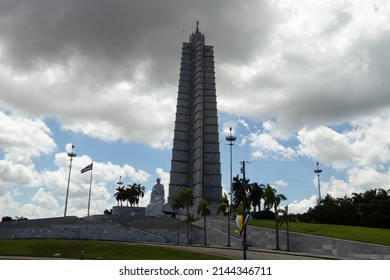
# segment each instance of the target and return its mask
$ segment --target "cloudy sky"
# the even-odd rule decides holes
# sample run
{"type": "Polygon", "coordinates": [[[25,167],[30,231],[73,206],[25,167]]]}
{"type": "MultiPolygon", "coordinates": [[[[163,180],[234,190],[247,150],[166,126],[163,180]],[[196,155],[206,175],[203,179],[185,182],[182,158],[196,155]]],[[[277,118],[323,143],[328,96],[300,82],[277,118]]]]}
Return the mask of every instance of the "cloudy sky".
{"type": "MultiPolygon", "coordinates": [[[[342,196],[372,188],[390,188],[390,132],[390,3],[385,0],[286,1],[188,0],[141,1],[129,0],[0,0],[0,216],[49,217],[63,215],[69,168],[68,150],[71,142],[75,147],[67,215],[86,216],[90,173],[79,173],[82,168],[94,160],[91,213],[100,213],[116,204],[114,194],[117,180],[121,175],[125,184],[140,183],[149,191],[158,176],[167,189],[169,182],[170,161],[182,42],[186,42],[200,20],[199,30],[206,35],[206,43],[214,46],[215,55],[223,183],[225,190],[229,184],[229,147],[224,139],[231,126],[238,139],[233,147],[233,175],[240,173],[240,161],[247,161],[246,176],[253,182],[268,183],[287,196],[291,212],[305,211],[316,203],[318,196],[317,179],[313,171],[319,161],[321,170],[321,195],[342,196]]],[[[140,204],[145,205],[149,200],[149,192],[140,204]]]]}

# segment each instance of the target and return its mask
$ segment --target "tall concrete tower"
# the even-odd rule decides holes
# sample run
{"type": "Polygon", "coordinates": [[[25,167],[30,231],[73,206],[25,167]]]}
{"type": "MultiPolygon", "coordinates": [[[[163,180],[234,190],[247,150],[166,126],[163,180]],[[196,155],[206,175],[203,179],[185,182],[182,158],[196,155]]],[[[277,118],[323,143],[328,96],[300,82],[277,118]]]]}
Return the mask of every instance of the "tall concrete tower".
{"type": "Polygon", "coordinates": [[[199,199],[204,198],[212,203],[217,201],[222,195],[218,121],[215,76],[214,67],[214,52],[212,46],[205,45],[205,37],[199,30],[197,21],[196,31],[190,35],[189,43],[183,43],[177,103],[170,176],[168,204],[172,205],[174,199],[183,187],[188,187],[192,188],[194,199],[194,205],[198,205],[199,199]]]}

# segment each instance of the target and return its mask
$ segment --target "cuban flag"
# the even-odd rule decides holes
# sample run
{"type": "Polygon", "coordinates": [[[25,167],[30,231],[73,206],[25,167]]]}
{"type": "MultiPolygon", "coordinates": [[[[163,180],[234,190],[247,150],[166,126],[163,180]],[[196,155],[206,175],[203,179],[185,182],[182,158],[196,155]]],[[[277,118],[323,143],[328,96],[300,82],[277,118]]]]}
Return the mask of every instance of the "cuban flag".
{"type": "Polygon", "coordinates": [[[81,170],[81,174],[82,173],[92,170],[93,166],[93,163],[90,164],[81,170]]]}

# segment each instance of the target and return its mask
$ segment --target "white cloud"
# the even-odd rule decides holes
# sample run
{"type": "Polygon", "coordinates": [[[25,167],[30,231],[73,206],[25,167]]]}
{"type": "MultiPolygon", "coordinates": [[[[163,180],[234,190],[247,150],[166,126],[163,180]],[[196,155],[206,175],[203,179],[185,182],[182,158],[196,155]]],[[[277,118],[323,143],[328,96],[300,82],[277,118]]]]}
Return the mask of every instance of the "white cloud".
{"type": "Polygon", "coordinates": [[[21,186],[22,187],[36,187],[42,185],[42,180],[32,161],[32,157],[37,157],[43,154],[48,154],[56,149],[56,145],[52,137],[50,130],[43,121],[17,116],[6,114],[0,110],[0,147],[4,152],[4,158],[0,160],[0,186],[11,187],[21,186]]]}
{"type": "Polygon", "coordinates": [[[359,151],[359,156],[355,159],[358,165],[371,165],[388,163],[390,160],[390,149],[389,145],[390,141],[390,132],[388,128],[390,124],[390,111],[386,110],[379,114],[357,118],[352,123],[354,129],[353,129],[345,133],[352,143],[356,151],[359,151]]]}
{"type": "MultiPolygon", "coordinates": [[[[45,209],[46,211],[50,210],[53,214],[58,211],[60,210],[60,206],[58,202],[53,196],[50,192],[46,192],[43,187],[42,187],[38,189],[38,190],[33,197],[32,196],[31,203],[35,206],[33,207],[45,209]]],[[[38,214],[42,214],[42,211],[41,213],[38,214]]]]}
{"type": "Polygon", "coordinates": [[[244,3],[229,0],[222,6],[207,2],[203,5],[170,1],[171,5],[153,2],[155,10],[159,10],[159,16],[140,18],[134,15],[149,14],[149,2],[137,3],[133,1],[111,4],[108,13],[104,2],[95,7],[96,15],[104,15],[105,22],[99,16],[91,17],[88,2],[70,4],[52,0],[50,5],[32,5],[28,2],[4,4],[2,15],[9,24],[3,25],[0,68],[0,92],[8,93],[0,96],[0,108],[37,116],[54,116],[66,129],[109,141],[121,140],[146,144],[156,148],[168,149],[171,144],[179,66],[178,58],[182,41],[188,40],[188,34],[194,26],[195,19],[185,12],[191,8],[204,16],[201,26],[206,35],[206,42],[215,45],[218,102],[220,111],[234,113],[241,121],[243,116],[265,121],[272,136],[285,140],[303,127],[343,123],[362,112],[369,113],[390,104],[387,96],[389,61],[390,57],[388,53],[390,22],[388,15],[390,7],[386,1],[377,1],[375,6],[365,1],[340,1],[336,2],[318,1],[302,1],[298,4],[290,1],[265,2],[251,1],[244,3]],[[180,26],[191,27],[184,32],[180,26]],[[36,22],[33,18],[41,18],[43,22],[36,22]],[[231,21],[238,16],[241,21],[231,21]],[[136,26],[130,30],[125,26],[136,26]],[[237,38],[226,43],[232,37],[237,38]]]}
{"type": "MultiPolygon", "coordinates": [[[[353,193],[359,193],[364,192],[371,189],[378,188],[389,189],[388,183],[390,179],[390,169],[386,169],[382,166],[377,166],[352,167],[346,170],[346,179],[340,179],[333,176],[328,180],[321,180],[321,197],[324,198],[328,194],[335,198],[344,197],[344,196],[351,197],[353,193]]],[[[313,185],[317,187],[317,178],[313,178],[313,185]]]]}
{"type": "Polygon", "coordinates": [[[276,181],[273,183],[277,186],[285,187],[289,185],[288,184],[284,179],[281,179],[276,181]]]}
{"type": "Polygon", "coordinates": [[[33,165],[26,166],[12,161],[6,160],[0,160],[0,185],[9,186],[14,186],[33,187],[40,186],[42,182],[39,174],[35,170],[33,165]]]}
{"type": "MultiPolygon", "coordinates": [[[[345,195],[349,196],[354,192],[358,192],[356,186],[354,186],[345,181],[332,176],[329,181],[325,181],[325,180],[321,181],[320,185],[321,189],[321,197],[322,199],[327,195],[325,194],[330,194],[333,198],[344,197],[345,195]]],[[[317,178],[313,179],[313,185],[317,186],[317,178]]]]}
{"type": "Polygon", "coordinates": [[[343,134],[335,131],[327,127],[322,126],[309,131],[305,128],[298,132],[298,139],[300,143],[298,149],[300,155],[307,156],[325,163],[331,165],[336,168],[344,168],[348,166],[351,161],[355,156],[355,153],[351,146],[348,138],[343,134]]]}
{"type": "MultiPolygon", "coordinates": [[[[30,218],[57,216],[63,215],[66,190],[67,189],[69,166],[69,158],[66,153],[59,153],[55,155],[56,169],[37,172],[34,166],[12,165],[12,162],[0,161],[0,173],[8,174],[8,177],[2,176],[0,182],[0,212],[5,215],[22,216],[30,218]],[[31,195],[20,192],[20,188],[25,186],[36,187],[37,191],[33,190],[31,195]],[[28,202],[23,204],[20,201],[21,197],[28,202]],[[13,173],[16,177],[11,178],[13,173]]],[[[136,171],[132,166],[126,165],[121,166],[110,163],[94,162],[91,192],[91,202],[90,213],[100,213],[116,204],[113,196],[115,192],[116,183],[120,175],[126,184],[135,183],[144,183],[150,176],[147,172],[140,170],[136,171]]],[[[87,211],[90,183],[90,172],[81,174],[80,170],[84,167],[91,163],[91,158],[85,155],[80,155],[73,159],[68,201],[67,215],[86,216],[87,211]]],[[[160,175],[166,176],[162,170],[157,170],[160,175]]]]}
{"type": "Polygon", "coordinates": [[[298,4],[287,1],[274,3],[277,7],[277,24],[273,25],[273,33],[267,38],[268,44],[266,48],[261,48],[253,56],[252,62],[231,67],[221,67],[222,75],[228,76],[222,87],[229,97],[237,97],[231,100],[223,99],[220,104],[224,110],[266,121],[270,133],[276,137],[286,139],[292,136],[303,127],[325,126],[343,123],[363,113],[368,114],[390,105],[387,91],[389,83],[387,78],[389,55],[382,51],[389,46],[390,19],[386,16],[390,10],[389,3],[381,0],[378,9],[366,1],[340,1],[336,2],[318,1],[302,1],[298,4]],[[244,71],[246,80],[239,75],[244,71]]]}
{"type": "Polygon", "coordinates": [[[390,148],[388,144],[390,141],[390,133],[387,128],[390,124],[390,112],[380,114],[358,119],[351,123],[353,125],[340,133],[330,128],[322,126],[310,130],[305,128],[298,132],[298,139],[300,143],[298,147],[298,154],[315,159],[338,169],[342,169],[357,165],[359,166],[370,165],[384,164],[390,161],[390,148]]]}
{"type": "MultiPolygon", "coordinates": [[[[4,158],[0,160],[0,199],[11,200],[20,192],[17,184],[37,188],[36,199],[51,195],[61,204],[66,189],[69,160],[65,153],[55,155],[55,168],[37,171],[32,158],[53,153],[57,149],[51,132],[42,120],[47,116],[55,118],[65,130],[104,140],[141,143],[154,148],[168,149],[171,145],[179,70],[181,44],[195,28],[196,15],[201,15],[201,30],[206,36],[206,43],[215,46],[215,66],[219,112],[234,114],[235,120],[223,124],[223,133],[228,134],[231,126],[235,135],[241,130],[250,135],[241,137],[240,149],[249,144],[254,159],[290,159],[299,156],[311,158],[346,174],[348,178],[340,179],[335,177],[324,182],[323,190],[336,194],[341,194],[370,185],[386,185],[390,152],[389,74],[390,70],[390,2],[385,0],[379,0],[374,3],[366,1],[258,1],[225,1],[223,5],[209,1],[183,1],[167,0],[169,4],[156,1],[121,1],[113,3],[82,1],[70,2],[46,0],[33,4],[28,1],[9,1],[2,4],[0,30],[0,111],[0,132],[0,148],[4,153],[4,158]],[[264,131],[252,133],[246,118],[263,123],[264,131]],[[299,141],[295,148],[288,140],[299,141]]],[[[108,197],[120,175],[128,182],[147,182],[151,175],[130,165],[117,165],[108,161],[95,163],[94,209],[100,209],[113,198],[108,197]]],[[[84,203],[89,184],[87,174],[79,175],[79,170],[90,162],[91,158],[80,156],[74,159],[71,187],[73,197],[70,210],[75,214],[84,203]]],[[[160,174],[166,187],[169,183],[165,172],[161,170],[160,174]]],[[[35,213],[29,202],[25,207],[35,213]]],[[[22,209],[18,203],[12,203],[16,209],[22,209]]]]}
{"type": "Polygon", "coordinates": [[[146,172],[142,170],[140,170],[136,171],[135,168],[129,165],[124,165],[123,168],[125,175],[129,176],[131,179],[132,180],[138,183],[142,183],[147,181],[151,175],[146,172]]]}
{"type": "Polygon", "coordinates": [[[2,149],[8,154],[8,158],[12,157],[13,160],[20,163],[26,163],[30,164],[31,162],[30,158],[33,156],[38,156],[41,154],[47,154],[57,149],[53,139],[50,130],[43,121],[35,119],[26,118],[18,116],[5,114],[4,112],[0,110],[0,149],[2,149]]]}
{"type": "Polygon", "coordinates": [[[249,131],[250,129],[248,123],[243,119],[239,119],[238,122],[240,124],[247,130],[249,131]]]}
{"type": "Polygon", "coordinates": [[[312,208],[317,204],[318,196],[313,195],[308,199],[304,199],[300,201],[295,201],[289,204],[288,205],[289,212],[292,214],[303,213],[307,212],[310,207],[312,207],[312,208]]]}
{"type": "Polygon", "coordinates": [[[252,133],[247,137],[249,144],[252,149],[252,157],[256,159],[269,157],[281,159],[289,159],[295,157],[295,151],[289,147],[285,147],[281,144],[274,138],[270,135],[266,133],[252,133]]]}
{"type": "Polygon", "coordinates": [[[18,215],[18,210],[20,205],[14,201],[11,193],[4,185],[0,184],[0,212],[2,216],[11,216],[18,215]]]}
{"type": "Polygon", "coordinates": [[[359,168],[355,167],[348,170],[347,175],[348,184],[356,189],[354,192],[359,192],[365,190],[376,188],[388,188],[390,180],[390,170],[386,169],[382,166],[365,166],[359,168]]]}

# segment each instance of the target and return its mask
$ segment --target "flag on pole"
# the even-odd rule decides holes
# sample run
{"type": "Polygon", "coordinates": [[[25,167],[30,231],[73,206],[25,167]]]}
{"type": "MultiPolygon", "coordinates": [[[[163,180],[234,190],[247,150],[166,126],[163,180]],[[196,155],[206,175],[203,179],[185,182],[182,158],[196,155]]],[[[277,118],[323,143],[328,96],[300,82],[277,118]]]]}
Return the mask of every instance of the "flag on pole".
{"type": "Polygon", "coordinates": [[[90,164],[81,170],[81,174],[82,173],[92,170],[93,166],[93,163],[90,164]]]}
{"type": "Polygon", "coordinates": [[[243,215],[237,215],[236,218],[236,224],[238,229],[236,230],[234,231],[241,236],[243,234],[244,226],[246,226],[246,225],[248,221],[251,217],[251,215],[249,214],[247,214],[245,220],[243,219],[243,215]]]}
{"type": "Polygon", "coordinates": [[[236,224],[238,229],[234,231],[238,234],[241,235],[241,232],[243,228],[243,215],[237,215],[236,218],[236,224]]]}

